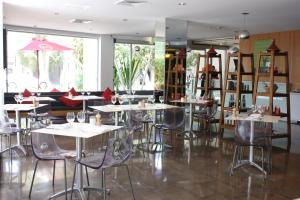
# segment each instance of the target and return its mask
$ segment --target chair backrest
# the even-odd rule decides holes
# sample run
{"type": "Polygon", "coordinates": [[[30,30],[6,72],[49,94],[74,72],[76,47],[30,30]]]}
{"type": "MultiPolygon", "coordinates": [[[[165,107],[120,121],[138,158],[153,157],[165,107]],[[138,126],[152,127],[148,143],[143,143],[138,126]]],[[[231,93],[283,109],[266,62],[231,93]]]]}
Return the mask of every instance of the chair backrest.
{"type": "Polygon", "coordinates": [[[126,120],[126,126],[128,130],[136,131],[142,129],[143,125],[144,117],[147,113],[144,111],[129,111],[127,112],[128,116],[128,120],[126,120]]]}
{"type": "MultiPolygon", "coordinates": [[[[254,122],[254,133],[253,137],[254,139],[252,144],[255,145],[268,145],[268,142],[269,144],[272,133],[272,124],[270,123],[256,122],[254,122]]],[[[244,120],[246,121],[236,121],[235,134],[235,142],[242,145],[250,145],[251,127],[251,123],[252,122],[244,120]]]]}
{"type": "Polygon", "coordinates": [[[105,154],[103,161],[99,167],[108,167],[118,165],[127,161],[132,153],[132,134],[133,132],[127,129],[123,128],[124,129],[119,130],[115,137],[108,140],[108,142],[105,154]]]}
{"type": "Polygon", "coordinates": [[[213,117],[215,116],[218,110],[218,100],[214,100],[212,106],[208,107],[208,108],[207,112],[208,116],[213,117]]]}
{"type": "MultiPolygon", "coordinates": [[[[35,133],[31,132],[31,136],[32,150],[34,155],[39,159],[43,159],[51,153],[52,154],[61,150],[56,143],[55,140],[54,136],[49,134],[35,133]]],[[[46,127],[47,126],[39,121],[38,121],[36,122],[31,123],[31,130],[34,130],[46,127]]]]}
{"type": "Polygon", "coordinates": [[[168,109],[164,110],[164,118],[163,125],[165,128],[172,129],[179,129],[184,127],[185,125],[185,108],[171,108],[173,109],[168,109]]]}

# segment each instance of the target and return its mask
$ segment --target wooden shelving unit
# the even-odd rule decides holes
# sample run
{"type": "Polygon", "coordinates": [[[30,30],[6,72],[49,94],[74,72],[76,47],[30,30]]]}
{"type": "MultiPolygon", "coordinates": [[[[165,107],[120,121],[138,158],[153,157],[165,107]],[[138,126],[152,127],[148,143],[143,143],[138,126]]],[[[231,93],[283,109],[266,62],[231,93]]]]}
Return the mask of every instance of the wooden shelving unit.
{"type": "Polygon", "coordinates": [[[167,80],[166,81],[166,89],[165,100],[168,101],[179,99],[185,96],[186,80],[186,79],[185,58],[181,56],[177,55],[167,59],[168,67],[166,73],[167,80]]]}
{"type": "Polygon", "coordinates": [[[259,53],[258,58],[256,65],[256,69],[253,99],[255,105],[257,101],[257,98],[261,97],[268,98],[268,108],[267,113],[271,115],[278,115],[286,118],[286,132],[282,133],[276,130],[273,130],[273,138],[287,138],[288,140],[287,149],[290,150],[291,140],[291,130],[290,107],[290,97],[289,92],[290,94],[289,81],[289,73],[288,52],[279,52],[279,50],[273,42],[272,45],[275,45],[276,49],[269,48],[269,52],[263,52],[259,53]],[[286,108],[286,113],[275,113],[274,108],[274,99],[279,98],[285,98],[286,108]],[[276,87],[276,83],[284,83],[285,87],[284,91],[277,92],[276,87]],[[268,61],[270,63],[267,70],[262,70],[261,65],[263,59],[268,61]],[[262,82],[265,82],[268,86],[268,91],[266,91],[257,85],[262,82]]]}
{"type": "Polygon", "coordinates": [[[225,79],[223,91],[223,95],[221,99],[221,104],[220,127],[220,132],[225,128],[234,128],[234,123],[228,123],[223,119],[228,116],[226,115],[231,113],[233,108],[240,112],[244,112],[248,110],[247,105],[241,105],[243,104],[242,100],[242,96],[244,96],[246,102],[246,95],[252,95],[252,91],[254,82],[254,58],[253,54],[247,54],[238,52],[236,53],[231,53],[227,55],[225,70],[225,79]],[[225,105],[226,97],[227,99],[229,95],[234,98],[233,105],[229,100],[228,104],[230,105],[225,105]],[[243,81],[250,81],[251,83],[246,85],[243,81]],[[234,70],[230,69],[235,63],[234,70]]]}
{"type": "Polygon", "coordinates": [[[207,52],[209,53],[203,54],[198,54],[197,59],[196,73],[195,76],[194,94],[197,95],[198,91],[200,90],[202,94],[206,96],[207,97],[212,97],[212,92],[214,91],[218,91],[220,92],[219,96],[222,97],[222,63],[221,56],[220,54],[212,53],[214,54],[207,52]],[[213,60],[217,60],[217,65],[214,65],[215,67],[215,71],[211,71],[209,66],[213,66],[213,60]],[[200,60],[204,60],[204,67],[200,69],[200,60]],[[215,83],[213,86],[212,84],[214,80],[218,80],[220,85],[216,86],[215,83]],[[200,78],[205,78],[205,82],[201,86],[201,81],[198,79],[202,79],[200,78]]]}

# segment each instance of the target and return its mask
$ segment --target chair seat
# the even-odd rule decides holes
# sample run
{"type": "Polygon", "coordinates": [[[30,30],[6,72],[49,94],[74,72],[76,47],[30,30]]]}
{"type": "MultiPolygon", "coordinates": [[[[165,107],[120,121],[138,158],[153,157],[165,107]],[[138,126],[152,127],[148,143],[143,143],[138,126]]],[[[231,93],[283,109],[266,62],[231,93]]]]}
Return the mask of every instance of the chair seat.
{"type": "Polygon", "coordinates": [[[3,127],[1,128],[0,129],[0,134],[15,134],[21,130],[15,127],[3,127]]]}
{"type": "Polygon", "coordinates": [[[36,153],[36,156],[40,158],[40,159],[47,160],[62,160],[68,158],[75,158],[76,156],[76,152],[72,150],[65,150],[61,149],[57,151],[45,151],[41,153],[36,153]]]}

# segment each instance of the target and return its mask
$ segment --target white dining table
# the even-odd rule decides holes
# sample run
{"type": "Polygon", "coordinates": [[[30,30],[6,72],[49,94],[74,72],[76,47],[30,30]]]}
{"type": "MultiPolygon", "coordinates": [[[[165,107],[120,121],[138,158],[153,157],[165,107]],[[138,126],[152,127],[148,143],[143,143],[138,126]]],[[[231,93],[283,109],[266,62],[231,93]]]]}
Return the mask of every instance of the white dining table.
{"type": "Polygon", "coordinates": [[[153,97],[153,95],[146,95],[134,94],[128,95],[130,94],[122,94],[124,95],[119,95],[119,97],[126,99],[148,99],[149,97],[153,97]]]}
{"type": "Polygon", "coordinates": [[[30,101],[32,102],[34,98],[36,101],[43,102],[51,102],[56,101],[55,99],[50,97],[44,96],[32,96],[28,97],[24,97],[23,101],[30,101]]]}
{"type": "Polygon", "coordinates": [[[192,138],[195,133],[194,134],[192,124],[193,116],[193,105],[207,105],[207,104],[212,102],[212,100],[196,99],[188,99],[190,98],[182,100],[181,99],[177,100],[173,100],[170,102],[174,103],[178,103],[189,104],[189,130],[188,130],[184,133],[190,133],[190,136],[186,136],[186,138],[192,138]]]}
{"type": "MultiPolygon", "coordinates": [[[[3,109],[7,111],[14,111],[15,113],[15,117],[17,128],[20,129],[21,127],[21,117],[20,112],[25,112],[32,111],[33,109],[34,113],[36,113],[36,109],[39,108],[49,105],[47,104],[40,104],[37,106],[33,106],[33,104],[5,104],[4,106],[3,104],[3,109]]],[[[21,143],[21,137],[20,132],[17,132],[17,144],[11,147],[12,148],[17,148],[21,149],[24,154],[26,155],[26,151],[21,143]]]]}
{"type": "Polygon", "coordinates": [[[85,113],[86,109],[86,101],[91,100],[103,100],[104,98],[105,97],[101,97],[93,95],[80,95],[76,96],[65,96],[67,99],[74,100],[82,101],[83,103],[83,110],[85,113]]]}
{"type": "MultiPolygon", "coordinates": [[[[264,115],[254,114],[250,115],[246,114],[239,114],[235,116],[231,115],[225,118],[226,120],[241,121],[250,121],[250,144],[251,144],[253,143],[254,137],[254,124],[255,122],[274,123],[278,123],[280,119],[280,116],[264,115]]],[[[249,150],[249,155],[248,160],[244,160],[240,162],[242,163],[237,167],[239,167],[243,165],[250,165],[255,167],[266,174],[266,171],[260,166],[256,163],[254,161],[254,155],[253,150],[254,152],[254,148],[252,145],[250,145],[249,150]]]]}
{"type": "MultiPolygon", "coordinates": [[[[120,129],[123,126],[119,126],[105,125],[97,126],[85,123],[82,124],[78,123],[72,123],[70,124],[56,124],[50,125],[45,128],[34,130],[31,132],[36,133],[49,134],[54,135],[72,137],[76,138],[76,160],[80,160],[82,156],[82,139],[91,138],[95,136],[120,129]]],[[[84,200],[86,199],[84,191],[89,190],[99,190],[99,188],[84,187],[82,176],[83,178],[82,166],[79,164],[77,164],[77,171],[75,179],[75,185],[73,189],[77,191],[82,199],[84,200]]],[[[65,190],[57,193],[49,197],[49,199],[56,198],[65,194],[65,190]]],[[[67,191],[68,192],[72,191],[70,187],[67,191]]]]}

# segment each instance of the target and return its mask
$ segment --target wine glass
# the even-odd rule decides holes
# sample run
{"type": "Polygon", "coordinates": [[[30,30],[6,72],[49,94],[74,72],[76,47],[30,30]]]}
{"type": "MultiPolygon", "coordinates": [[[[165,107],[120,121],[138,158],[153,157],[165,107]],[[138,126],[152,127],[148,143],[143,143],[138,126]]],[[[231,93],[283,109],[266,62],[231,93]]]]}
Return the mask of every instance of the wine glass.
{"type": "Polygon", "coordinates": [[[117,100],[116,96],[112,96],[111,99],[111,103],[114,104],[115,104],[117,100]]]}
{"type": "Polygon", "coordinates": [[[35,92],[31,92],[31,96],[35,96],[35,92]]]}
{"type": "Polygon", "coordinates": [[[37,92],[37,96],[41,96],[41,92],[37,92]]]}
{"type": "Polygon", "coordinates": [[[119,103],[122,105],[124,101],[123,97],[119,97],[119,103]]]}
{"type": "Polygon", "coordinates": [[[73,121],[74,123],[75,118],[75,116],[74,112],[68,112],[66,116],[66,120],[67,120],[69,124],[70,122],[70,126],[73,121]]]}
{"type": "Polygon", "coordinates": [[[23,95],[21,95],[23,94],[19,95],[19,102],[21,105],[24,99],[23,95]]]}
{"type": "Polygon", "coordinates": [[[83,123],[85,122],[85,112],[81,111],[77,113],[77,118],[78,122],[83,123]]]}
{"type": "Polygon", "coordinates": [[[156,103],[155,102],[155,98],[156,97],[152,96],[151,101],[152,104],[156,103]]]}
{"type": "Polygon", "coordinates": [[[19,95],[15,95],[14,98],[14,99],[18,105],[19,101],[19,95]]]}
{"type": "Polygon", "coordinates": [[[91,93],[89,90],[87,93],[88,97],[91,93]]]}
{"type": "Polygon", "coordinates": [[[83,90],[81,93],[83,97],[85,93],[85,92],[83,90]]]}
{"type": "Polygon", "coordinates": [[[159,100],[162,104],[164,101],[164,96],[159,96],[159,100]]]}
{"type": "Polygon", "coordinates": [[[134,95],[136,91],[134,90],[132,90],[132,94],[134,95]]]}

